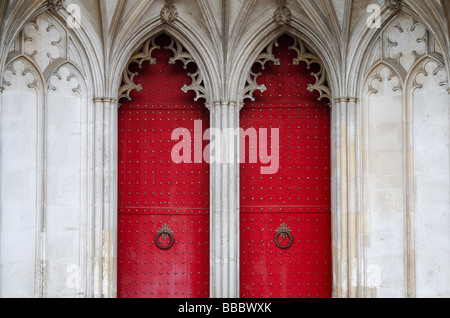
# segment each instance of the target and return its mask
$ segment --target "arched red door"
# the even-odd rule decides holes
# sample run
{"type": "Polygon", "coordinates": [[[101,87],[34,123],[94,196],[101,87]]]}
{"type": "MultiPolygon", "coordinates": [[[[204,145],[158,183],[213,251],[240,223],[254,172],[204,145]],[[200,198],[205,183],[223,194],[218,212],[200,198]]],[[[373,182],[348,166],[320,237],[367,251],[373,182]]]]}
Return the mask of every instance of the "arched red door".
{"type": "Polygon", "coordinates": [[[192,80],[186,73],[195,72],[196,68],[185,70],[181,61],[173,65],[169,64],[169,59],[174,53],[164,48],[170,44],[170,37],[162,35],[155,42],[162,48],[151,53],[156,60],[156,65],[145,62],[142,69],[135,68],[140,74],[134,78],[134,83],[142,85],[143,90],[139,92],[135,91],[131,93],[131,101],[123,99],[119,115],[119,179],[118,262],[118,297],[147,298],[207,298],[209,294],[209,165],[203,161],[190,164],[177,162],[172,158],[172,151],[179,142],[194,142],[194,140],[172,140],[172,133],[184,130],[194,137],[194,129],[201,130],[200,135],[209,127],[209,114],[203,103],[194,102],[195,95],[193,92],[186,94],[180,90],[184,84],[189,85],[192,80]]]}
{"type": "MultiPolygon", "coordinates": [[[[297,56],[297,52],[288,48],[295,42],[287,35],[278,39],[279,47],[274,48],[274,56],[280,60],[279,67],[269,62],[264,70],[256,63],[254,71],[264,74],[258,78],[258,84],[265,84],[268,90],[256,96],[256,102],[247,103],[241,114],[241,129],[278,129],[279,137],[279,166],[275,174],[261,174],[260,168],[268,165],[260,162],[253,164],[248,156],[240,171],[241,245],[241,298],[324,298],[331,297],[332,287],[331,240],[331,210],[330,131],[331,115],[329,101],[318,102],[318,94],[307,90],[308,84],[314,84],[315,80],[306,64],[293,65],[293,61],[297,56]]],[[[266,141],[259,135],[259,150],[268,147],[277,135],[275,130],[266,141]]],[[[272,148],[272,155],[277,153],[272,148]]]]}

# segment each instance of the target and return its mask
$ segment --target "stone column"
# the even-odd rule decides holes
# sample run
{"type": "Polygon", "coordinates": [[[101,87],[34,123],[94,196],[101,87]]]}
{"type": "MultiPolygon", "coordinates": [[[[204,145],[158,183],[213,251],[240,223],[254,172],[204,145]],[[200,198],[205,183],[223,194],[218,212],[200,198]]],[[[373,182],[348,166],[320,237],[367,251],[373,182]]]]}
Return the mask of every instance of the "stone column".
{"type": "Polygon", "coordinates": [[[118,209],[117,202],[117,196],[118,178],[117,174],[118,160],[118,104],[116,99],[107,97],[104,101],[105,112],[104,139],[104,182],[103,192],[104,196],[103,216],[103,284],[102,288],[104,297],[108,298],[115,297],[117,293],[117,287],[115,283],[117,275],[117,257],[116,253],[117,213],[118,209]]]}
{"type": "Polygon", "coordinates": [[[333,205],[333,239],[334,245],[333,250],[334,272],[333,293],[335,298],[357,298],[360,294],[359,286],[360,282],[358,253],[359,255],[359,229],[359,212],[358,157],[358,114],[356,98],[340,98],[335,100],[333,111],[333,148],[335,161],[333,163],[333,194],[335,198],[333,205]]]}
{"type": "MultiPolygon", "coordinates": [[[[2,103],[4,87],[2,86],[0,86],[0,183],[2,179],[2,103]]],[[[0,190],[0,218],[1,216],[2,210],[1,189],[0,190]]],[[[0,229],[1,231],[1,226],[0,229]]],[[[1,186],[1,182],[0,184],[1,186]]]]}
{"type": "Polygon", "coordinates": [[[117,128],[118,112],[117,101],[112,98],[96,98],[94,101],[94,142],[92,155],[94,159],[93,170],[94,177],[93,186],[94,195],[93,196],[94,215],[93,226],[94,274],[94,297],[99,298],[110,298],[116,296],[116,288],[115,283],[117,270],[116,267],[116,256],[115,243],[117,224],[117,190],[117,141],[118,135],[117,128]]]}
{"type": "Polygon", "coordinates": [[[239,149],[238,145],[239,113],[240,108],[236,102],[213,102],[210,108],[212,134],[216,129],[221,132],[223,138],[215,143],[215,149],[211,149],[211,225],[210,259],[211,269],[211,298],[239,298],[239,185],[239,149]]]}
{"type": "Polygon", "coordinates": [[[93,138],[93,147],[92,151],[93,163],[93,206],[94,214],[92,227],[93,235],[93,242],[90,243],[93,245],[94,271],[93,277],[94,281],[94,297],[100,298],[102,294],[102,261],[103,257],[102,248],[103,216],[102,206],[103,204],[103,141],[104,136],[103,132],[104,110],[103,99],[101,98],[94,99],[93,138]]]}
{"type": "Polygon", "coordinates": [[[349,298],[357,298],[360,294],[359,263],[360,257],[358,257],[359,251],[359,233],[358,229],[359,219],[359,194],[358,161],[358,141],[357,137],[358,129],[358,117],[357,98],[348,98],[347,111],[348,115],[347,120],[347,128],[348,130],[347,137],[348,178],[348,224],[349,256],[349,298]]]}

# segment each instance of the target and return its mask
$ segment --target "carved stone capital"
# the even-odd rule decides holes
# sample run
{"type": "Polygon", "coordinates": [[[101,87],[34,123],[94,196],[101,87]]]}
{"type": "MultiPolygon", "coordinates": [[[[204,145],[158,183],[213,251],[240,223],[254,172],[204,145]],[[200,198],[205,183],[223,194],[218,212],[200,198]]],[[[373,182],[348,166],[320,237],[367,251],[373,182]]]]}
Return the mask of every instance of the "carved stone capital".
{"type": "Polygon", "coordinates": [[[118,100],[117,99],[109,97],[97,97],[92,100],[95,102],[109,102],[114,103],[118,100]]]}
{"type": "Polygon", "coordinates": [[[334,99],[335,103],[346,103],[344,102],[356,103],[358,100],[358,98],[354,97],[344,97],[340,98],[336,98],[334,99]]]}

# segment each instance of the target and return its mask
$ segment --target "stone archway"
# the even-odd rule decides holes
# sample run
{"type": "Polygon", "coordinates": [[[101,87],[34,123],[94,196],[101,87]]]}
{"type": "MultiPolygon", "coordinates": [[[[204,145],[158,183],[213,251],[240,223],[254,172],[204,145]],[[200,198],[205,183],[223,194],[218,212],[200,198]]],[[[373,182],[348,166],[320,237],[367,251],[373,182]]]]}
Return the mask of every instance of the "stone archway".
{"type": "Polygon", "coordinates": [[[240,126],[245,133],[240,139],[246,146],[241,155],[240,180],[240,217],[241,221],[240,244],[240,284],[241,298],[323,298],[332,296],[331,223],[331,113],[329,105],[330,96],[326,83],[326,73],[318,59],[308,52],[302,42],[287,35],[283,35],[269,45],[252,69],[249,80],[254,83],[246,88],[250,100],[240,113],[240,126]],[[252,154],[254,147],[260,151],[252,154]],[[249,88],[260,90],[258,94],[249,88]]]}
{"type": "Polygon", "coordinates": [[[118,242],[118,297],[147,298],[204,298],[209,296],[209,165],[204,161],[179,160],[173,157],[173,150],[178,142],[183,145],[182,157],[191,157],[191,147],[197,141],[180,138],[192,133],[197,136],[198,130],[197,122],[201,122],[200,135],[209,127],[209,115],[204,103],[197,102],[203,97],[188,90],[192,79],[200,77],[191,57],[174,38],[163,34],[149,39],[133,57],[124,73],[124,83],[120,91],[122,104],[119,113],[118,242]]]}

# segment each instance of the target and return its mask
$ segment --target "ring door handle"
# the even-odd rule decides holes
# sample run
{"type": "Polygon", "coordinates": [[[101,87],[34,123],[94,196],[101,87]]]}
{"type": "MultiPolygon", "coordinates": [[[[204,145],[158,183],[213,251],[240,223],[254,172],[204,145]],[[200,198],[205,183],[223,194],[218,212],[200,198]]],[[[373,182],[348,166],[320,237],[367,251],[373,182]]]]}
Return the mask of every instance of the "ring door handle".
{"type": "Polygon", "coordinates": [[[293,238],[291,234],[292,230],[284,223],[276,230],[275,242],[277,246],[281,249],[287,249],[291,247],[293,243],[293,238]],[[286,239],[288,236],[289,238],[289,244],[287,245],[281,245],[278,240],[280,237],[281,235],[281,238],[286,239]]]}
{"type": "Polygon", "coordinates": [[[162,250],[167,250],[171,248],[172,247],[174,243],[174,239],[173,232],[167,225],[168,224],[164,224],[164,226],[160,229],[157,231],[156,242],[157,247],[162,250]],[[171,238],[170,243],[168,246],[163,246],[159,243],[159,239],[162,237],[165,240],[167,240],[167,238],[171,238]]]}

